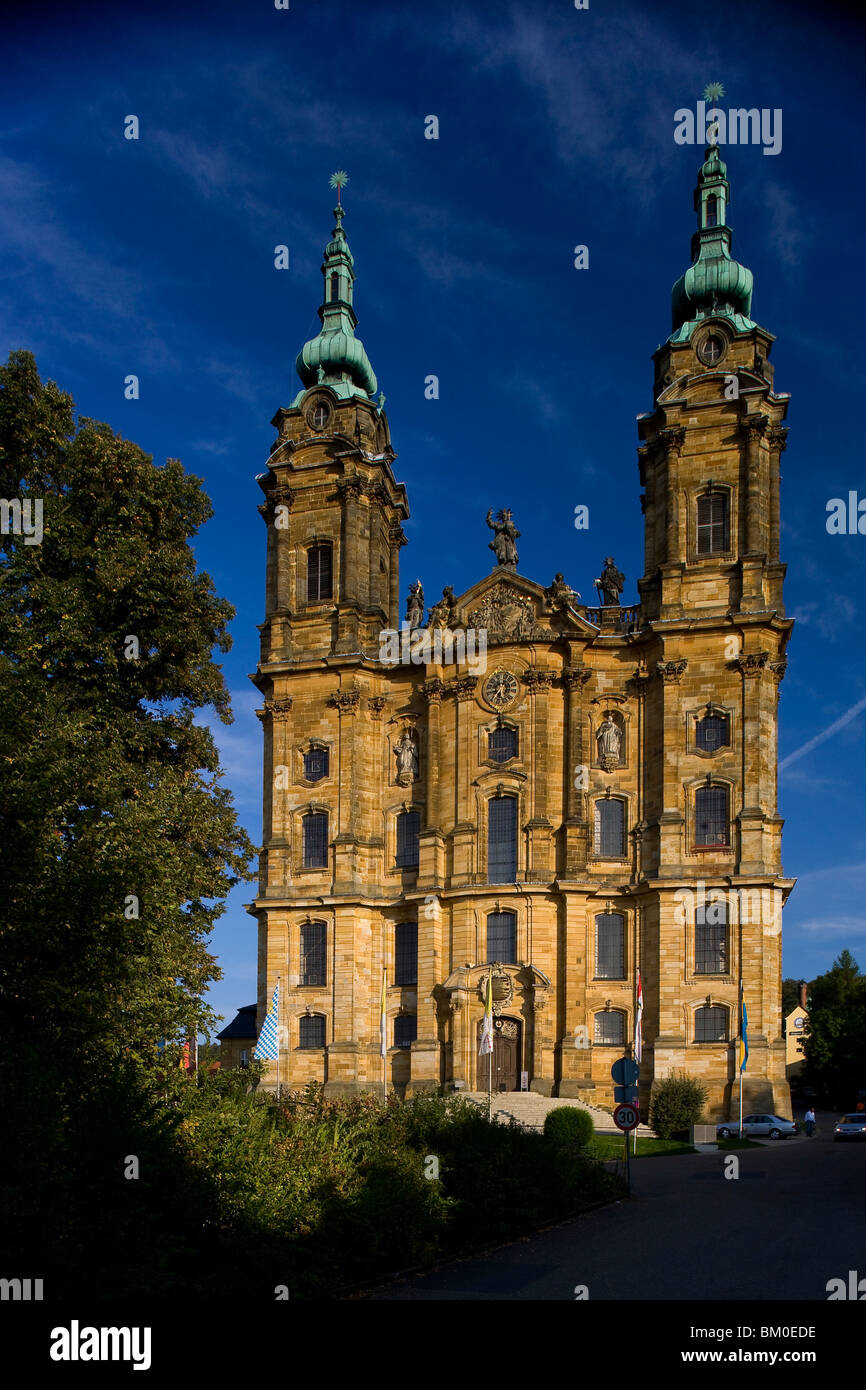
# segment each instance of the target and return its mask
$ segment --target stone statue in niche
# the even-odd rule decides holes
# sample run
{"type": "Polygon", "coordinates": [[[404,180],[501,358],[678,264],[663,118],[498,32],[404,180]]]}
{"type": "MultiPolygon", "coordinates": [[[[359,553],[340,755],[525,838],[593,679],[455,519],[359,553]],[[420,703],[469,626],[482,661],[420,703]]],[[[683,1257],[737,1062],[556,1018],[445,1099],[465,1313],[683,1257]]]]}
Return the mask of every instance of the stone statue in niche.
{"type": "Polygon", "coordinates": [[[424,595],[420,578],[415,583],[410,585],[407,603],[406,621],[411,629],[422,627],[424,614],[424,595]]]}
{"type": "Polygon", "coordinates": [[[417,780],[419,768],[416,738],[413,730],[407,728],[393,748],[397,759],[397,783],[402,786],[409,786],[417,780]]]}
{"type": "Polygon", "coordinates": [[[623,736],[621,729],[613,717],[610,711],[606,711],[601,725],[596,736],[600,766],[606,771],[611,771],[620,766],[623,736]]]}
{"type": "Polygon", "coordinates": [[[600,592],[601,601],[603,606],[620,606],[620,595],[624,588],[625,578],[621,571],[616,567],[613,557],[605,557],[605,567],[600,577],[594,581],[595,586],[600,592]]]}
{"type": "Polygon", "coordinates": [[[495,531],[494,541],[487,546],[494,551],[498,565],[505,565],[516,567],[518,559],[516,540],[521,534],[516,528],[512,520],[512,513],[510,509],[500,510],[494,522],[493,518],[492,508],[487,515],[486,522],[489,528],[495,531]]]}

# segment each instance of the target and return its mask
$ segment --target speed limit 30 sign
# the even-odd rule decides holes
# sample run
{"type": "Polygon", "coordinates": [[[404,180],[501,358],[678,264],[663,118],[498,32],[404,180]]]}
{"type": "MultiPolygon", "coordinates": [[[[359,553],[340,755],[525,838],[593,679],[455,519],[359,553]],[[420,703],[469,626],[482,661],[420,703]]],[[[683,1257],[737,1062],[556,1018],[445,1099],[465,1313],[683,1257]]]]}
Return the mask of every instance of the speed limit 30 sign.
{"type": "Polygon", "coordinates": [[[638,1126],[640,1119],[639,1112],[636,1106],[628,1103],[624,1103],[617,1106],[613,1113],[613,1119],[616,1126],[621,1130],[627,1132],[634,1130],[638,1126]]]}

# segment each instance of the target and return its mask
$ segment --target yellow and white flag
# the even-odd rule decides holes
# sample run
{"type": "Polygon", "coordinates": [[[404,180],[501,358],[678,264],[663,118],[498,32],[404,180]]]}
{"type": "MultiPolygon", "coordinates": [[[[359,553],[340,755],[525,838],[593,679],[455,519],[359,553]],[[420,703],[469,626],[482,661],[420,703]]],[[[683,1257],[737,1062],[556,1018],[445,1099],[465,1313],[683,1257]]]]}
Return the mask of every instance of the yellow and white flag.
{"type": "Polygon", "coordinates": [[[485,1009],[480,1037],[479,1054],[481,1056],[493,1053],[492,989],[492,974],[488,974],[486,983],[485,1002],[485,1009]]]}

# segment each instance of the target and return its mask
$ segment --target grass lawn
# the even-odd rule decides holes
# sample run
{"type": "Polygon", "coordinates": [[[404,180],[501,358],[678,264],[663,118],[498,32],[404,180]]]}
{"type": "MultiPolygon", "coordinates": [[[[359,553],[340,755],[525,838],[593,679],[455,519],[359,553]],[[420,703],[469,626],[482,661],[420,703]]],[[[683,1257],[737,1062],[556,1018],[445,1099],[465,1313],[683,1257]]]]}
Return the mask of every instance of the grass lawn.
{"type": "MultiPolygon", "coordinates": [[[[695,1149],[687,1142],[638,1136],[637,1145],[637,1156],[660,1156],[683,1153],[695,1153],[695,1149]]],[[[596,1134],[588,1150],[589,1154],[593,1157],[605,1160],[616,1159],[624,1159],[624,1139],[620,1136],[596,1134]]],[[[634,1142],[630,1137],[630,1147],[634,1142]]]]}

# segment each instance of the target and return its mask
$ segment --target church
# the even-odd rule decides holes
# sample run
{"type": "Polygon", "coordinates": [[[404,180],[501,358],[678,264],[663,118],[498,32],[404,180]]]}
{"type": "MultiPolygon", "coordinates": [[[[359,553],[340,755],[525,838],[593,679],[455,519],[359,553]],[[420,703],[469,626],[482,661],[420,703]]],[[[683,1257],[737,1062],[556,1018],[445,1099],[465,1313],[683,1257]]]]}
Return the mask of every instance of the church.
{"type": "Polygon", "coordinates": [[[428,607],[420,582],[402,588],[399,561],[409,509],[375,373],[355,329],[354,272],[339,193],[332,236],[324,249],[321,328],[296,358],[301,390],[273,419],[276,435],[260,484],[266,536],[266,602],[256,674],[264,739],[264,826],[258,894],[248,909],[259,921],[257,1031],[261,1029],[278,981],[279,1081],[294,1090],[315,1079],[332,1095],[390,1088],[409,1096],[427,1090],[521,1089],[612,1105],[611,1065],[633,1046],[641,994],[640,1101],[646,1107],[655,1081],[682,1071],[705,1085],[709,1118],[728,1118],[738,1102],[740,989],[749,1014],[745,1106],[790,1115],[781,1009],[781,907],[794,883],[783,876],[777,793],[777,708],[792,620],[785,617],[779,543],[780,469],[788,396],[774,391],[771,334],[752,319],[752,272],[732,258],[727,167],[712,144],[698,173],[690,265],[672,291],[672,332],[655,354],[650,411],[638,417],[638,470],[645,527],[644,570],[633,607],[620,604],[623,580],[611,556],[597,577],[599,605],[586,607],[560,574],[532,578],[519,571],[519,498],[489,517],[491,568],[462,594],[449,587],[428,607]],[[492,974],[494,1048],[479,1056],[486,980],[492,974]]]}

